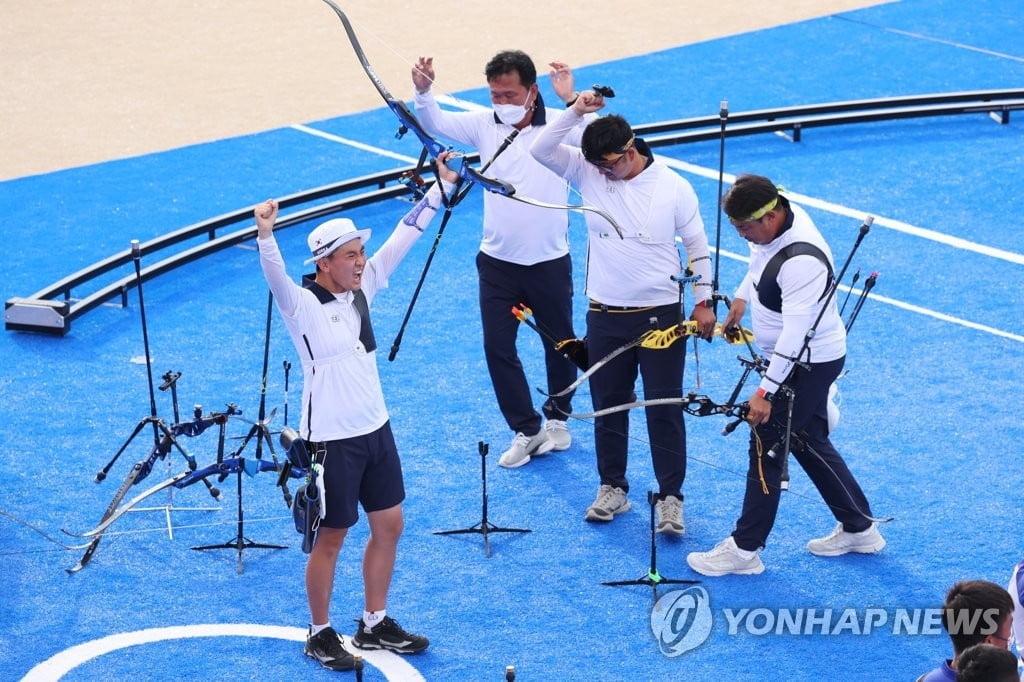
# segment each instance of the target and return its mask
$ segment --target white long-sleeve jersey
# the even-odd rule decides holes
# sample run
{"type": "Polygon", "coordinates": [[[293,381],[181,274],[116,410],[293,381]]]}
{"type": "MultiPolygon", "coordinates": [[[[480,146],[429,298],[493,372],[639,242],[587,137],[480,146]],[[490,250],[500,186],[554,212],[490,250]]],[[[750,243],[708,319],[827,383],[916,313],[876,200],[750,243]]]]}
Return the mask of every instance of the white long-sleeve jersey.
{"type": "Polygon", "coordinates": [[[586,218],[589,239],[586,290],[591,299],[608,305],[623,306],[650,306],[671,304],[679,300],[679,286],[671,277],[680,274],[682,265],[675,239],[680,238],[693,271],[700,279],[694,289],[696,303],[712,296],[712,276],[708,242],[696,195],[688,182],[661,162],[654,161],[638,175],[627,181],[608,178],[586,160],[578,147],[564,143],[569,132],[580,123],[581,117],[570,108],[561,113],[538,136],[531,150],[537,160],[578,187],[585,203],[601,208],[616,220],[623,232],[622,240],[610,223],[602,217],[588,212],[586,218]]]}
{"type": "MultiPolygon", "coordinates": [[[[320,286],[318,292],[300,286],[288,276],[276,240],[272,237],[257,240],[261,266],[302,364],[303,387],[300,435],[312,441],[328,441],[368,434],[383,426],[388,417],[380,382],[375,351],[367,351],[360,339],[361,317],[353,302],[353,291],[348,291],[332,295],[320,286]]],[[[379,290],[387,287],[389,277],[419,237],[436,212],[441,198],[436,184],[428,193],[398,224],[388,239],[366,264],[362,276],[361,289],[369,305],[379,290]]]]}
{"type": "MultiPolygon", "coordinates": [[[[781,312],[776,312],[759,303],[756,287],[768,262],[782,249],[796,242],[805,242],[814,245],[826,255],[830,264],[834,262],[829,246],[804,209],[790,203],[793,225],[766,245],[750,244],[751,258],[747,273],[735,293],[735,297],[747,301],[753,331],[759,347],[769,355],[769,366],[760,386],[766,391],[774,393],[791,372],[794,364],[793,360],[804,344],[805,338],[826,303],[823,297],[831,283],[828,267],[813,255],[796,255],[784,261],[776,278],[782,294],[781,312]]],[[[835,296],[830,296],[821,320],[800,361],[817,363],[835,360],[846,355],[846,332],[837,308],[835,296]]]]}
{"type": "MultiPolygon", "coordinates": [[[[480,248],[483,253],[496,259],[521,265],[532,265],[562,257],[569,252],[567,212],[531,206],[492,192],[485,192],[483,233],[480,248]]],[[[493,111],[450,112],[441,110],[430,91],[416,94],[413,100],[417,116],[426,131],[477,148],[484,164],[515,129],[511,126],[496,121],[493,111]]],[[[530,146],[544,126],[542,122],[525,127],[488,169],[486,175],[504,180],[515,187],[518,195],[561,206],[566,204],[568,187],[565,180],[535,161],[528,151],[530,146]]],[[[552,110],[544,110],[545,116],[552,114],[552,110]]]]}

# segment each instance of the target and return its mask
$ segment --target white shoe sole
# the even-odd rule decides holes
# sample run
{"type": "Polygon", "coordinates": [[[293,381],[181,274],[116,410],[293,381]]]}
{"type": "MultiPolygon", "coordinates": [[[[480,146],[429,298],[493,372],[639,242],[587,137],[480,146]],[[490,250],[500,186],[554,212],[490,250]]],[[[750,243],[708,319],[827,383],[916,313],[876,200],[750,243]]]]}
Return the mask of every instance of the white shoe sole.
{"type": "Polygon", "coordinates": [[[866,554],[872,554],[880,552],[885,546],[886,542],[884,538],[879,537],[876,542],[869,544],[839,549],[817,550],[817,551],[808,544],[808,550],[812,555],[827,557],[840,556],[851,553],[866,554]]]}
{"type": "Polygon", "coordinates": [[[320,659],[312,652],[305,647],[303,651],[304,655],[320,664],[324,668],[336,672],[345,672],[354,670],[355,666],[354,657],[351,664],[346,663],[338,664],[332,667],[331,663],[338,659],[333,659],[330,661],[325,661],[320,659]]]}
{"type": "Polygon", "coordinates": [[[530,462],[533,456],[541,456],[551,451],[554,444],[551,440],[545,440],[538,445],[534,450],[530,451],[521,459],[517,461],[511,462],[506,459],[504,455],[499,459],[499,465],[508,469],[518,468],[530,462]]]}
{"type": "Polygon", "coordinates": [[[705,566],[695,564],[691,557],[693,555],[687,555],[687,564],[696,572],[706,576],[714,577],[718,577],[726,575],[755,575],[763,573],[765,569],[763,562],[751,567],[734,569],[722,570],[712,569],[705,566]]]}

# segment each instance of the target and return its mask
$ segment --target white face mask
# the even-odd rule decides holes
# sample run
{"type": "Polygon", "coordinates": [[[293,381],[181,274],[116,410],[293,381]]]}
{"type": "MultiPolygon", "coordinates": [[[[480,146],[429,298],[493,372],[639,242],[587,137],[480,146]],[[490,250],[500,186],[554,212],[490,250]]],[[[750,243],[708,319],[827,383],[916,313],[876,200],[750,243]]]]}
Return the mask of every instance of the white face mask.
{"type": "Polygon", "coordinates": [[[517,124],[526,117],[528,110],[527,104],[529,101],[529,97],[526,103],[521,105],[505,104],[492,104],[493,108],[496,115],[501,122],[507,125],[513,126],[517,124]]]}

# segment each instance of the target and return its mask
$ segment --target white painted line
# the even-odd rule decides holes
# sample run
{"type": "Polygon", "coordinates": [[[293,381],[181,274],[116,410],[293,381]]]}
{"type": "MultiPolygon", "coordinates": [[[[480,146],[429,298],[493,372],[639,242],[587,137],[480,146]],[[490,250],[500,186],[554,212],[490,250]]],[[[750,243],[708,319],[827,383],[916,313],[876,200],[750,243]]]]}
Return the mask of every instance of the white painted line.
{"type": "Polygon", "coordinates": [[[451,95],[442,94],[440,95],[435,95],[435,100],[440,104],[448,105],[454,108],[460,108],[469,111],[476,111],[489,110],[489,107],[455,97],[451,95]]]}
{"type": "Polygon", "coordinates": [[[1024,342],[1024,335],[1020,335],[948,315],[936,311],[906,303],[898,300],[869,293],[869,298],[909,311],[917,313],[937,319],[998,336],[1019,342],[1024,342]]]}
{"type": "MultiPolygon", "coordinates": [[[[875,216],[874,225],[948,246],[1017,264],[1024,265],[1024,254],[1017,253],[989,246],[882,216],[875,216]]],[[[872,213],[797,193],[787,192],[790,197],[799,204],[857,220],[862,220],[872,213]]],[[[659,159],[674,169],[708,179],[718,180],[718,171],[657,154],[659,159]]],[[[403,160],[415,164],[416,160],[321,132],[305,126],[295,125],[293,128],[368,151],[403,160]]],[[[448,95],[438,95],[434,97],[438,103],[470,111],[486,110],[487,107],[448,95]]],[[[735,174],[724,173],[722,181],[731,184],[735,181],[735,174]]]]}
{"type": "Polygon", "coordinates": [[[983,54],[1011,60],[1024,62],[1024,58],[1017,56],[977,47],[963,43],[956,42],[927,35],[881,25],[861,20],[845,15],[833,15],[833,18],[859,24],[884,31],[918,39],[933,42],[983,54]]]}
{"type": "Polygon", "coordinates": [[[293,124],[290,127],[296,130],[365,151],[373,153],[398,160],[411,165],[415,165],[418,159],[396,153],[353,140],[335,135],[300,124],[293,124]]]}
{"type": "MultiPolygon", "coordinates": [[[[949,315],[933,310],[872,293],[868,293],[867,298],[899,308],[933,318],[938,320],[981,331],[1012,340],[1024,343],[1024,335],[1020,335],[949,315]]],[[[724,250],[719,250],[720,256],[741,262],[749,263],[749,257],[724,250]]],[[[860,289],[840,284],[839,291],[859,293],[860,289]]]]}
{"type": "MultiPolygon", "coordinates": [[[[883,227],[962,250],[973,252],[1024,266],[1024,255],[980,244],[889,218],[876,216],[873,225],[883,227]]],[[[860,220],[872,214],[868,212],[851,208],[798,193],[787,191],[786,195],[801,205],[815,208],[835,214],[860,220]]],[[[660,159],[672,168],[701,177],[717,180],[719,171],[698,166],[674,159],[664,157],[659,155],[660,159]]],[[[731,184],[735,181],[735,174],[724,173],[722,181],[731,184]]]]}
{"type": "MultiPolygon", "coordinates": [[[[21,682],[39,682],[57,680],[84,663],[108,653],[133,646],[155,643],[163,641],[201,637],[232,637],[281,639],[296,642],[304,642],[307,634],[303,628],[254,624],[237,623],[233,624],[200,624],[147,629],[115,634],[68,648],[33,667],[23,678],[21,682]]],[[[387,651],[364,651],[351,648],[350,638],[343,636],[352,651],[358,651],[366,663],[375,667],[390,681],[401,682],[424,682],[424,678],[412,665],[397,654],[387,651]]],[[[295,654],[297,662],[301,653],[297,646],[295,654]]],[[[254,671],[238,671],[242,674],[254,671]]],[[[316,665],[312,660],[309,665],[316,665]]]]}
{"type": "Polygon", "coordinates": [[[883,30],[897,34],[937,43],[946,45],[966,50],[1010,60],[1024,62],[1024,58],[1009,54],[990,50],[952,41],[937,38],[918,33],[883,26],[883,30]]]}

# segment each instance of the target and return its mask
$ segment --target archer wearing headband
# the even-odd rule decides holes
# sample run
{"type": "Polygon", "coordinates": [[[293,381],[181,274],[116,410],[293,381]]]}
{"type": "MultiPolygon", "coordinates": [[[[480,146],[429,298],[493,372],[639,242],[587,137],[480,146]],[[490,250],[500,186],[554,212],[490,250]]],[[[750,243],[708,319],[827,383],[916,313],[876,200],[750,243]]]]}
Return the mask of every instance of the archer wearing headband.
{"type": "Polygon", "coordinates": [[[723,198],[723,208],[735,230],[750,244],[750,263],[722,326],[727,330],[739,326],[749,305],[754,336],[770,361],[757,389],[750,397],[747,418],[752,427],[749,448],[749,467],[742,511],[732,534],[710,551],[690,553],[686,560],[694,570],[704,575],[757,574],[765,569],[759,555],[772,529],[779,507],[783,469],[788,454],[786,444],[824,499],[838,523],[831,535],[808,542],[808,551],[819,556],[879,552],[885,545],[862,489],[830,441],[828,415],[829,390],[843,368],[846,355],[846,333],[833,296],[833,259],[828,245],[804,209],[792,204],[767,177],[741,174],[723,198]]]}

